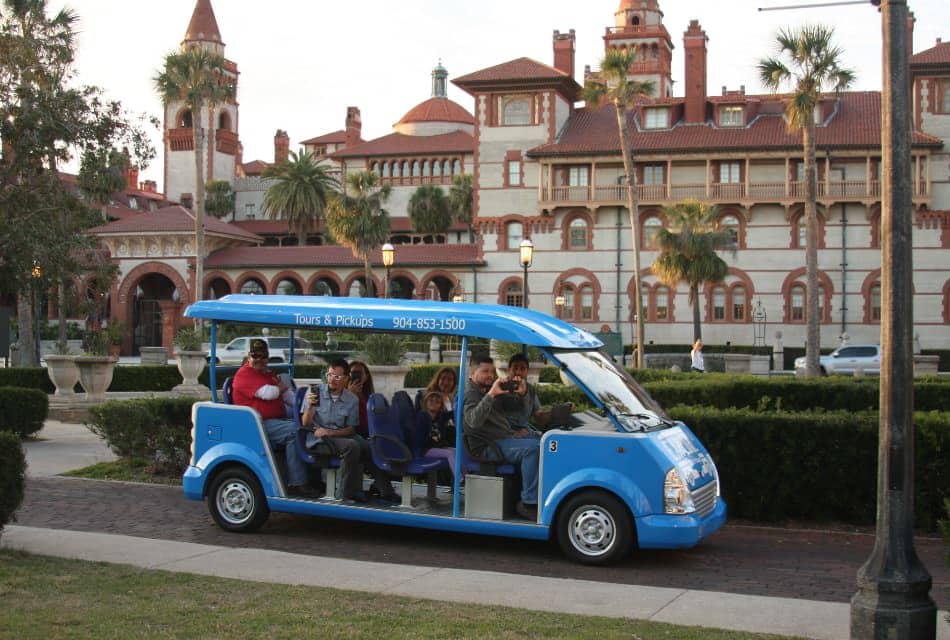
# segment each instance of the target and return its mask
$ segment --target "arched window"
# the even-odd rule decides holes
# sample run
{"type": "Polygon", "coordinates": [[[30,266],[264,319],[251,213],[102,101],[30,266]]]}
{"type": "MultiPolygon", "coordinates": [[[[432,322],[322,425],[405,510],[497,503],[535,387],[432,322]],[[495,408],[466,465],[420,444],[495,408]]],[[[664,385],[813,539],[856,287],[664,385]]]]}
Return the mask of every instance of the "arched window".
{"type": "Polygon", "coordinates": [[[255,279],[251,278],[244,282],[241,287],[240,293],[252,295],[262,295],[265,293],[265,289],[262,283],[255,279]]]}
{"type": "Polygon", "coordinates": [[[443,161],[443,174],[447,176],[451,174],[452,172],[451,164],[450,160],[447,159],[443,161]]]}
{"type": "MultiPolygon", "coordinates": [[[[804,210],[791,218],[792,227],[792,239],[791,248],[801,248],[803,249],[807,247],[805,218],[804,210]]],[[[825,222],[822,212],[817,212],[817,247],[820,249],[825,248],[824,232],[825,222]]]]}
{"type": "Polygon", "coordinates": [[[724,321],[726,318],[726,291],[724,286],[717,286],[712,289],[712,321],[724,321]]]}
{"type": "Polygon", "coordinates": [[[585,285],[579,288],[580,316],[580,320],[593,320],[593,288],[589,285],[585,285]]]}
{"type": "Polygon", "coordinates": [[[401,176],[400,164],[397,160],[392,163],[392,177],[397,178],[401,176]]]}
{"type": "Polygon", "coordinates": [[[733,244],[738,245],[739,232],[740,228],[740,222],[737,216],[732,214],[728,214],[719,219],[719,226],[720,230],[727,232],[731,237],[733,244]]]}
{"type": "Polygon", "coordinates": [[[654,293],[655,297],[655,310],[654,319],[658,321],[665,321],[670,319],[670,310],[669,306],[670,294],[670,289],[664,285],[658,285],[655,289],[654,293]]]}
{"type": "Polygon", "coordinates": [[[881,286],[879,282],[875,282],[869,289],[868,300],[868,305],[870,313],[870,321],[876,323],[880,323],[881,319],[881,286]]]}
{"type": "Polygon", "coordinates": [[[456,159],[453,163],[452,173],[455,175],[461,174],[462,173],[460,160],[456,159]]]}
{"type": "Polygon", "coordinates": [[[520,282],[510,282],[504,292],[504,304],[508,306],[519,307],[523,307],[523,290],[520,282]]]}
{"type": "Polygon", "coordinates": [[[178,128],[193,128],[193,120],[191,111],[189,109],[185,109],[180,113],[179,117],[178,128]]]}
{"type": "Polygon", "coordinates": [[[402,177],[409,177],[412,175],[410,171],[410,164],[408,160],[402,161],[402,177]]]}
{"type": "Polygon", "coordinates": [[[732,288],[732,320],[734,321],[741,322],[745,320],[747,315],[746,308],[747,303],[745,286],[737,285],[732,288]]]}
{"type": "Polygon", "coordinates": [[[422,165],[422,176],[427,177],[431,176],[430,169],[430,165],[429,160],[423,160],[422,165]]]}
{"type": "Polygon", "coordinates": [[[805,322],[805,296],[806,290],[804,285],[796,284],[791,287],[789,291],[790,313],[790,320],[793,322],[805,322]]]}
{"type": "Polygon", "coordinates": [[[529,125],[531,120],[531,101],[526,97],[519,97],[517,98],[511,98],[505,101],[503,105],[502,115],[503,119],[502,124],[510,126],[513,125],[529,125]]]}
{"type": "Polygon", "coordinates": [[[568,248],[576,250],[585,250],[589,248],[588,229],[587,221],[579,217],[571,221],[569,228],[569,239],[568,248]]]}
{"type": "Polygon", "coordinates": [[[222,111],[219,115],[218,122],[218,130],[231,130],[231,121],[230,114],[226,111],[222,111]]]}
{"type": "Polygon", "coordinates": [[[390,177],[390,163],[388,162],[383,162],[382,165],[382,177],[386,178],[390,177]]]}
{"type": "Polygon", "coordinates": [[[657,250],[656,237],[659,231],[663,226],[662,220],[655,216],[651,216],[643,222],[643,232],[641,240],[642,248],[646,250],[657,250]]]}
{"type": "Polygon", "coordinates": [[[523,233],[523,226],[521,222],[509,222],[506,226],[506,249],[511,251],[519,249],[520,244],[524,238],[523,233]]]}
{"type": "Polygon", "coordinates": [[[282,279],[277,285],[275,289],[276,294],[281,295],[301,295],[301,290],[298,284],[294,281],[290,279],[282,279]]]}
{"type": "Polygon", "coordinates": [[[378,162],[373,162],[371,165],[370,172],[378,176],[380,175],[379,164],[378,162]]]}
{"type": "Polygon", "coordinates": [[[807,230],[805,220],[805,215],[800,215],[797,221],[796,228],[796,237],[797,247],[804,248],[807,246],[807,230]]]}
{"type": "Polygon", "coordinates": [[[421,174],[419,161],[415,160],[412,164],[412,174],[410,174],[414,177],[419,177],[421,174]]]}
{"type": "Polygon", "coordinates": [[[575,306],[575,294],[573,285],[562,285],[561,294],[564,299],[564,303],[562,311],[562,319],[567,320],[573,320],[575,316],[574,310],[575,306]]]}
{"type": "Polygon", "coordinates": [[[438,160],[434,160],[432,164],[432,170],[433,176],[437,177],[441,176],[442,172],[442,163],[438,160]]]}

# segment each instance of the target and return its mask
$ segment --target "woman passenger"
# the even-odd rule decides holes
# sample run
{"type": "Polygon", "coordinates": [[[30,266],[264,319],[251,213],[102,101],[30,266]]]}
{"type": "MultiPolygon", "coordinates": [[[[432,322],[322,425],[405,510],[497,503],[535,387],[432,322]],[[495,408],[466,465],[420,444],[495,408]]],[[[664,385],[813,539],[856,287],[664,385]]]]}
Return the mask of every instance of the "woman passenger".
{"type": "Polygon", "coordinates": [[[368,428],[367,403],[370,395],[374,393],[374,388],[372,376],[366,364],[361,361],[355,360],[350,362],[349,379],[347,389],[356,396],[358,400],[359,416],[359,425],[356,430],[362,437],[369,439],[368,428]]]}
{"type": "MultiPolygon", "coordinates": [[[[433,377],[427,386],[424,393],[424,397],[433,392],[438,392],[442,394],[443,402],[443,410],[448,412],[454,416],[457,401],[458,383],[458,370],[452,367],[441,367],[433,377]]],[[[418,408],[420,411],[425,412],[424,404],[418,408]]]]}

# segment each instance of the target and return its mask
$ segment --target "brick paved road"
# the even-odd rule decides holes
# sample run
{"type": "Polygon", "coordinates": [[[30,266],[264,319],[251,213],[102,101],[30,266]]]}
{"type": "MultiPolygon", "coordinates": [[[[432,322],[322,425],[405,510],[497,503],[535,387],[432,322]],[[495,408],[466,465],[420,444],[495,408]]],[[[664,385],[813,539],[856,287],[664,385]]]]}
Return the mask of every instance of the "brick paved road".
{"type": "MultiPolygon", "coordinates": [[[[274,513],[259,533],[242,535],[226,533],[215,526],[204,504],[183,499],[180,488],[53,477],[28,479],[25,501],[18,514],[18,525],[114,533],[135,536],[238,547],[262,548],[307,554],[465,569],[492,570],[541,576],[840,602],[847,602],[854,593],[856,571],[870,553],[874,538],[860,534],[791,530],[729,525],[694,549],[681,551],[637,551],[628,562],[609,568],[584,567],[567,561],[554,543],[546,544],[522,540],[475,536],[274,513]]],[[[950,570],[943,564],[944,546],[940,539],[917,539],[917,552],[935,579],[931,595],[940,609],[950,609],[950,570]]]]}

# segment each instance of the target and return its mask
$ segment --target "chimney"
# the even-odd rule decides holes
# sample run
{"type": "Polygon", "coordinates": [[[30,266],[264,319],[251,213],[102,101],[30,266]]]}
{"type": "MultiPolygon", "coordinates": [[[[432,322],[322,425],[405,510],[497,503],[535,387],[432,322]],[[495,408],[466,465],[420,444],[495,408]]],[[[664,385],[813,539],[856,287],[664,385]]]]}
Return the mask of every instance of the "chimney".
{"type": "Polygon", "coordinates": [[[350,148],[357,145],[361,142],[361,116],[359,108],[351,105],[347,110],[345,129],[345,148],[350,148]]]}
{"type": "Polygon", "coordinates": [[[287,161],[289,157],[289,147],[290,145],[289,136],[285,130],[278,129],[274,138],[274,164],[279,165],[287,161]]]}
{"type": "Polygon", "coordinates": [[[137,190],[139,187],[138,179],[139,177],[139,167],[136,165],[129,165],[127,172],[127,189],[132,190],[137,190]]]}
{"type": "Polygon", "coordinates": [[[576,38],[574,29],[570,29],[568,33],[562,34],[556,29],[553,33],[553,55],[554,62],[553,66],[558,70],[573,78],[575,71],[575,48],[576,38]]]}
{"type": "Polygon", "coordinates": [[[688,123],[700,123],[705,122],[706,116],[707,89],[707,46],[708,38],[697,20],[693,19],[684,35],[685,67],[685,105],[684,120],[688,123]]]}
{"type": "Polygon", "coordinates": [[[914,52],[914,31],[916,19],[913,11],[908,11],[907,24],[907,43],[908,57],[913,56],[914,52]]]}

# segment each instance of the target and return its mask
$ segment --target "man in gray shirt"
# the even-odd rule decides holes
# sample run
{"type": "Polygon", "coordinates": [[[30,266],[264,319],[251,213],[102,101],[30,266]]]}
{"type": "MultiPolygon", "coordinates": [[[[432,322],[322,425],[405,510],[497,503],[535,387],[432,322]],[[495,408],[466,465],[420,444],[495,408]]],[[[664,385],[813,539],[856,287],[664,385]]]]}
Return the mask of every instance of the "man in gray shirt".
{"type": "MultiPolygon", "coordinates": [[[[521,500],[516,505],[516,512],[527,520],[537,520],[537,493],[539,458],[539,438],[526,428],[513,428],[504,414],[501,405],[501,397],[513,392],[524,394],[526,382],[496,378],[494,363],[489,356],[478,356],[472,363],[470,377],[465,386],[463,429],[464,433],[492,441],[500,448],[505,462],[520,465],[522,480],[521,500]]],[[[472,437],[471,442],[472,452],[476,455],[491,455],[487,445],[472,437]]]]}

